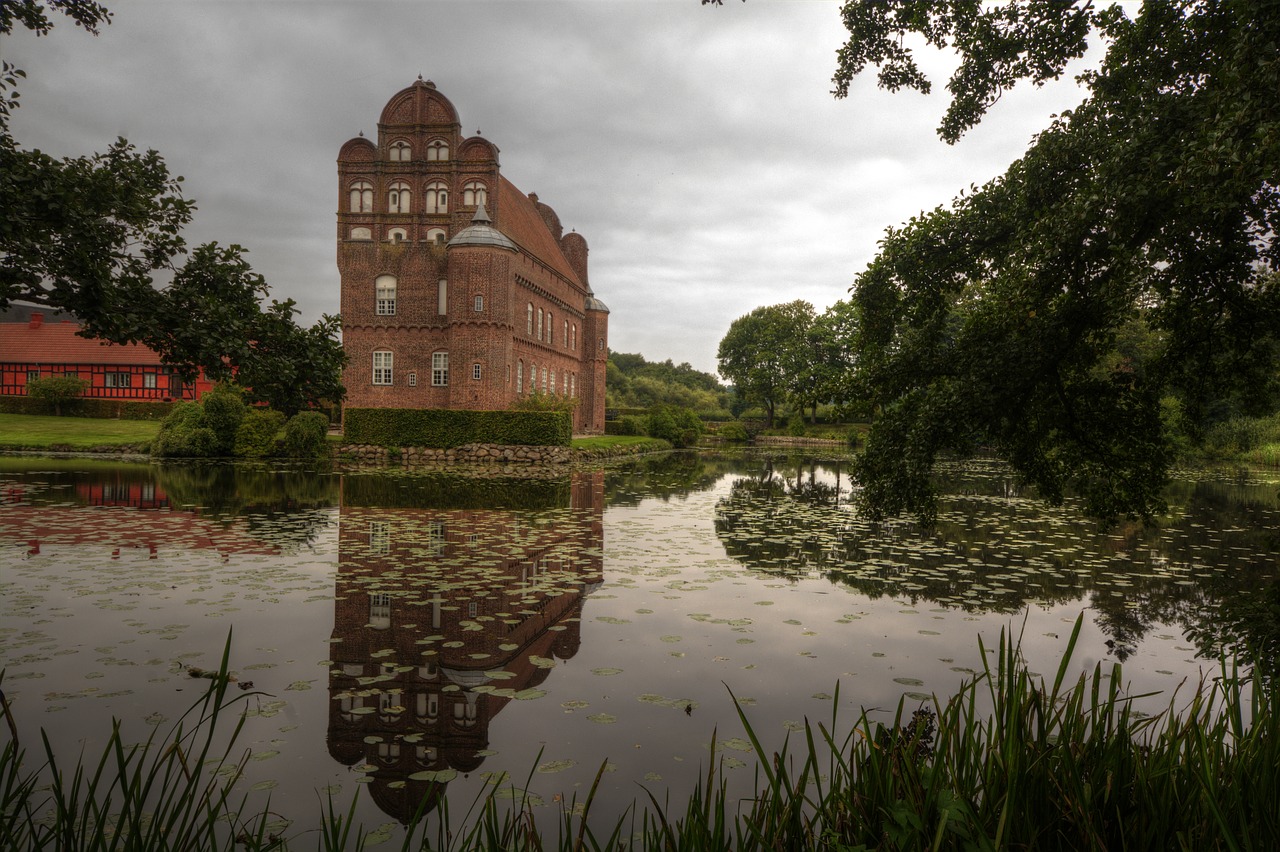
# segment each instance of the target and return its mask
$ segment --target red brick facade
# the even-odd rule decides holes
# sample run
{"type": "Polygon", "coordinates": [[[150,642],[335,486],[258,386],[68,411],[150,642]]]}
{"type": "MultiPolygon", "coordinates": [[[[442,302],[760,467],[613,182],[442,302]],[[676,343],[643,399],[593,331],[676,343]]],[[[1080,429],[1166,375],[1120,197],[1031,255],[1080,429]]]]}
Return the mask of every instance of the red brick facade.
{"type": "Polygon", "coordinates": [[[500,176],[497,147],[480,137],[463,138],[455,107],[429,82],[420,80],[394,96],[383,109],[376,142],[359,136],[343,145],[338,160],[337,260],[340,272],[344,346],[350,358],[344,376],[349,407],[505,409],[534,390],[577,398],[575,433],[603,432],[608,310],[587,284],[587,241],[577,233],[564,234],[555,211],[500,176]]]}

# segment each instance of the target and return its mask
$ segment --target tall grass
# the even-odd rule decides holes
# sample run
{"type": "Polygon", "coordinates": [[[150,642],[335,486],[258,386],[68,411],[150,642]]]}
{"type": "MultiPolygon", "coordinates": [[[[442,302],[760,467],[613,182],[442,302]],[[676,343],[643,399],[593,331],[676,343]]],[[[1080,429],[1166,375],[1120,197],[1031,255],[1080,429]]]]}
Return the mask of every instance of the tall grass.
{"type": "MultiPolygon", "coordinates": [[[[455,820],[445,798],[431,827],[416,819],[400,843],[401,850],[827,850],[1180,849],[1267,850],[1280,848],[1280,713],[1269,681],[1244,676],[1232,663],[1156,716],[1141,715],[1122,691],[1120,666],[1067,678],[1082,624],[1079,619],[1052,681],[1031,675],[1014,640],[1002,634],[993,661],[951,698],[912,708],[902,701],[891,724],[876,723],[865,710],[842,736],[835,710],[829,722],[812,722],[775,752],[764,744],[741,709],[737,710],[758,758],[753,794],[735,799],[714,758],[687,801],[674,803],[650,793],[618,821],[596,826],[589,814],[604,767],[583,802],[567,801],[557,813],[539,813],[523,800],[499,803],[493,787],[455,820]]],[[[208,693],[166,739],[126,748],[117,729],[99,762],[64,775],[47,740],[43,749],[54,781],[45,791],[22,769],[16,742],[6,743],[0,765],[0,848],[7,850],[300,849],[359,850],[369,838],[355,820],[355,801],[344,811],[324,802],[318,832],[277,839],[267,831],[268,815],[230,797],[239,767],[230,754],[238,724],[225,747],[215,753],[213,727],[233,703],[225,699],[226,681],[214,680],[208,693]],[[188,770],[210,760],[235,769],[217,785],[188,770]]]]}

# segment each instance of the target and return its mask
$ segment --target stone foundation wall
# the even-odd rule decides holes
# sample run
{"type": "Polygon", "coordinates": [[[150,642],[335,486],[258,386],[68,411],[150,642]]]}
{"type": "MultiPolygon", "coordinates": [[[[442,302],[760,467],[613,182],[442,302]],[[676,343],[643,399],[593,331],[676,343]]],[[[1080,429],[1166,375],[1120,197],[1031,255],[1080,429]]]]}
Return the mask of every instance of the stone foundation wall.
{"type": "Polygon", "coordinates": [[[418,464],[459,463],[561,464],[573,461],[574,455],[570,448],[561,446],[536,446],[484,444],[476,443],[449,449],[440,449],[420,447],[407,447],[394,450],[375,445],[342,445],[337,450],[339,459],[349,459],[359,463],[385,464],[392,462],[408,465],[418,464]]]}

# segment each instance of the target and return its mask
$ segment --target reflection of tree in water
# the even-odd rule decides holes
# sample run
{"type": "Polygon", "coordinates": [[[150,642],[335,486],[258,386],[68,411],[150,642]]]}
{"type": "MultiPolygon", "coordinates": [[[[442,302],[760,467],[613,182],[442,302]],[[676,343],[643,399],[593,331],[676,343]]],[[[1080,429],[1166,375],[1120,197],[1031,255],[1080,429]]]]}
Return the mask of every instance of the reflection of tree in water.
{"type": "Polygon", "coordinates": [[[691,452],[668,453],[654,457],[644,457],[620,463],[606,472],[605,497],[608,506],[633,506],[648,498],[667,499],[709,489],[739,463],[735,459],[691,452]]]}
{"type": "Polygon", "coordinates": [[[249,534],[284,550],[300,549],[312,545],[329,520],[325,511],[338,503],[338,477],[330,474],[260,465],[206,463],[159,464],[153,467],[157,487],[164,490],[174,508],[194,510],[229,524],[243,517],[249,534]]]}
{"type": "Polygon", "coordinates": [[[970,464],[944,470],[945,490],[935,529],[925,531],[908,522],[868,523],[845,503],[834,466],[764,462],[731,485],[729,494],[716,506],[715,527],[728,553],[752,569],[790,578],[826,576],[874,599],[891,596],[981,612],[1016,612],[1030,603],[1050,605],[1080,600],[1087,596],[1113,656],[1126,660],[1156,623],[1181,625],[1208,657],[1251,644],[1274,649],[1260,625],[1280,623],[1258,590],[1272,587],[1278,572],[1275,556],[1280,520],[1274,486],[1204,481],[1171,493],[1173,520],[1161,531],[1130,525],[1107,531],[1080,517],[1072,507],[1052,509],[1026,495],[999,469],[970,464]]]}
{"type": "Polygon", "coordinates": [[[585,598],[602,581],[603,473],[575,473],[528,488],[513,480],[495,489],[493,481],[478,481],[470,492],[463,481],[446,477],[374,477],[384,483],[345,482],[339,532],[339,572],[336,580],[328,743],[333,758],[368,774],[371,796],[383,811],[404,823],[420,810],[434,809],[454,774],[474,772],[482,765],[492,722],[507,705],[533,698],[558,661],[571,659],[578,652],[580,618],[585,598]],[[393,508],[376,505],[380,493],[392,499],[393,508]],[[425,501],[413,506],[413,494],[425,501]],[[388,482],[404,488],[383,489],[388,482]]]}

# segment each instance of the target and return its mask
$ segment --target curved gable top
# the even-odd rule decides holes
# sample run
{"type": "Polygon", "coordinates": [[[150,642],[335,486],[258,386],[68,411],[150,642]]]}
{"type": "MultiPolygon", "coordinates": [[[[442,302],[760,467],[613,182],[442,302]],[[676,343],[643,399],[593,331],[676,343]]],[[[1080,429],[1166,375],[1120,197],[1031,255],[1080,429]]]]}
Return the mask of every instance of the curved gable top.
{"type": "Polygon", "coordinates": [[[456,109],[448,99],[437,90],[434,83],[420,79],[399,92],[389,100],[380,117],[380,125],[457,125],[459,121],[456,109]]]}
{"type": "Polygon", "coordinates": [[[496,145],[481,137],[476,136],[467,139],[459,146],[458,159],[469,161],[478,161],[491,160],[497,163],[499,151],[496,145]]]}
{"type": "Polygon", "coordinates": [[[376,158],[376,147],[368,138],[358,137],[350,140],[344,144],[340,150],[339,161],[358,162],[373,162],[376,158]]]}

